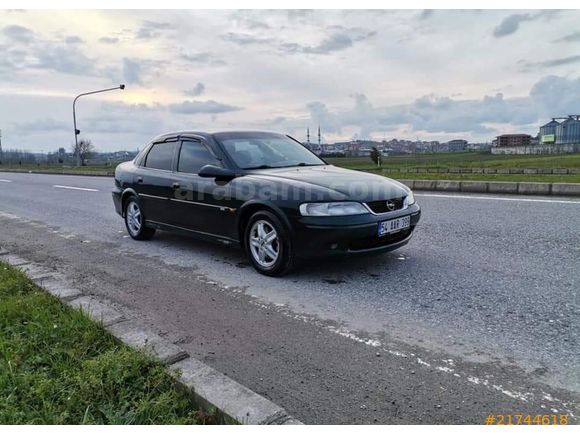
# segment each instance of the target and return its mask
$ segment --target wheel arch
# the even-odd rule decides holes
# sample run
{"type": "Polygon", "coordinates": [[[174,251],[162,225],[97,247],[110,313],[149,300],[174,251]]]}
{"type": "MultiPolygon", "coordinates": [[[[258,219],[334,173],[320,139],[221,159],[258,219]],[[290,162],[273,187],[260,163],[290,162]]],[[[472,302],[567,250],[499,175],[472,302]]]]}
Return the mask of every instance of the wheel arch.
{"type": "Polygon", "coordinates": [[[278,206],[264,201],[256,200],[252,200],[245,203],[241,206],[237,215],[236,226],[238,233],[241,247],[245,247],[245,230],[250,217],[255,213],[262,210],[268,211],[276,215],[280,219],[291,233],[292,228],[289,220],[283,211],[278,206]]]}
{"type": "Polygon", "coordinates": [[[121,209],[122,217],[125,217],[125,210],[126,202],[129,197],[134,196],[139,199],[139,196],[135,190],[131,188],[128,188],[123,191],[121,198],[121,209]]]}

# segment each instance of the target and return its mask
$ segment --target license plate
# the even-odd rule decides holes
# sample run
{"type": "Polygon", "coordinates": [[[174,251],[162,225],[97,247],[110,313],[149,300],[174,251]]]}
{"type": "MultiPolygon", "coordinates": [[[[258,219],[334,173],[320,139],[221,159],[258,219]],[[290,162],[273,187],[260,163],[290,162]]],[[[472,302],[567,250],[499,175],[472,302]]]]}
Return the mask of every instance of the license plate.
{"type": "Polygon", "coordinates": [[[378,227],[378,237],[382,236],[409,228],[410,226],[410,216],[405,216],[400,218],[379,222],[378,227]]]}

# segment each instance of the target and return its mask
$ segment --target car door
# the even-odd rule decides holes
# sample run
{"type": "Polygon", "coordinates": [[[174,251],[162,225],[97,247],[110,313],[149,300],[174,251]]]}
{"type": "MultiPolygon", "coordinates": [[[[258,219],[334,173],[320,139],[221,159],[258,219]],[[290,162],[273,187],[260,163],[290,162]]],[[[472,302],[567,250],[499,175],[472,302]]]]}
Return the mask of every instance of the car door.
{"type": "Polygon", "coordinates": [[[211,235],[228,236],[234,221],[234,217],[228,206],[227,192],[229,188],[211,178],[203,178],[198,175],[199,169],[206,165],[222,166],[222,164],[210,147],[200,140],[184,139],[180,145],[174,177],[172,203],[175,211],[172,215],[172,224],[193,231],[211,235]]]}
{"type": "Polygon", "coordinates": [[[142,166],[135,172],[134,186],[140,198],[145,216],[148,221],[152,221],[160,223],[168,223],[170,212],[170,204],[169,199],[173,192],[172,185],[173,180],[172,177],[178,143],[176,138],[171,140],[152,144],[146,155],[142,166]]]}

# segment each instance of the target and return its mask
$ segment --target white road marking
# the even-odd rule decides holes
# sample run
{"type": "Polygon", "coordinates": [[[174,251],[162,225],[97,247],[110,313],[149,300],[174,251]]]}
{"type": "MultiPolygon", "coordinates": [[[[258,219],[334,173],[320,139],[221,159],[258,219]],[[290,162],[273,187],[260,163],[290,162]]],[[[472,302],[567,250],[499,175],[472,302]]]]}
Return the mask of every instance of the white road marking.
{"type": "Polygon", "coordinates": [[[11,183],[12,181],[13,180],[0,179],[0,182],[11,183]]]}
{"type": "Polygon", "coordinates": [[[69,186],[57,185],[53,185],[53,187],[57,188],[75,190],[86,191],[95,192],[99,192],[99,190],[97,189],[85,188],[69,186]]]}
{"type": "MultiPolygon", "coordinates": [[[[363,338],[343,327],[337,327],[325,324],[317,319],[307,315],[294,313],[285,306],[276,308],[277,312],[283,315],[300,321],[318,326],[352,340],[381,350],[391,355],[413,361],[420,365],[427,367],[433,367],[441,373],[452,376],[483,387],[487,389],[492,389],[512,398],[525,402],[537,402],[538,397],[533,393],[518,391],[517,389],[509,390],[498,384],[491,383],[486,379],[482,379],[465,372],[458,373],[454,367],[448,367],[456,364],[451,360],[442,360],[449,364],[445,366],[436,365],[433,361],[428,362],[413,353],[408,354],[400,351],[388,348],[379,340],[371,338],[363,338]]],[[[559,399],[548,396],[544,393],[543,399],[551,401],[561,406],[560,410],[556,408],[556,412],[564,411],[573,417],[575,417],[570,404],[559,399]]],[[[251,304],[270,311],[271,307],[268,303],[262,303],[256,299],[250,301],[251,304]]],[[[235,289],[229,289],[234,293],[241,293],[243,290],[235,289]]],[[[201,275],[198,279],[205,282],[204,278],[201,275]]]]}
{"type": "Polygon", "coordinates": [[[531,202],[549,203],[570,204],[580,204],[580,201],[568,200],[543,199],[523,198],[496,197],[490,196],[479,196],[457,195],[433,194],[422,194],[416,193],[415,196],[422,197],[434,197],[449,198],[468,199],[489,200],[508,201],[531,202]]]}

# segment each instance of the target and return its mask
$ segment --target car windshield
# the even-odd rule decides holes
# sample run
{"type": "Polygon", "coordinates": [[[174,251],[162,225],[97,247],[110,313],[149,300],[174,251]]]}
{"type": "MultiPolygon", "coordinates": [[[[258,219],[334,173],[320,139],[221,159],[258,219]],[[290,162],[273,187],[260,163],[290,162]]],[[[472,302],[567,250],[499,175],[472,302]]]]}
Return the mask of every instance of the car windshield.
{"type": "Polygon", "coordinates": [[[216,135],[228,154],[233,159],[237,166],[243,169],[262,169],[301,166],[312,166],[325,165],[325,162],[320,159],[301,144],[287,137],[282,135],[262,133],[242,133],[235,135],[230,133],[216,135]]]}

